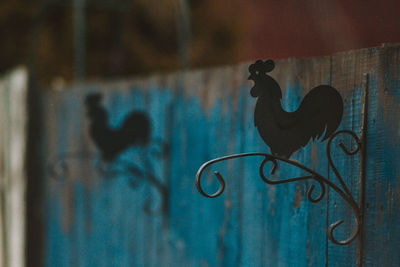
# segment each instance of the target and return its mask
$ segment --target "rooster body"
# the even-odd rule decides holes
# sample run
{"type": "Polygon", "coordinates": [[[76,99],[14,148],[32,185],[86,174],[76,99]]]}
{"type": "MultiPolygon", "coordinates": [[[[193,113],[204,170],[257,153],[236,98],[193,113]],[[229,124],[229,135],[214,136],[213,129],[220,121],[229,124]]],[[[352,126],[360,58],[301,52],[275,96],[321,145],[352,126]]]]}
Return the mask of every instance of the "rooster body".
{"type": "Polygon", "coordinates": [[[258,98],[254,113],[254,123],[261,137],[270,148],[273,155],[289,158],[297,149],[305,146],[310,140],[320,139],[325,131],[322,141],[330,137],[336,130],[340,124],[343,113],[343,101],[338,91],[329,85],[321,85],[314,88],[305,96],[298,109],[293,112],[287,112],[283,109],[281,104],[282,92],[280,86],[273,78],[266,74],[274,68],[274,64],[272,60],[263,62],[260,60],[249,67],[250,74],[249,79],[254,81],[254,86],[251,90],[251,95],[258,98]]]}
{"type": "Polygon", "coordinates": [[[131,146],[135,145],[144,146],[148,144],[150,132],[150,123],[148,117],[142,112],[133,111],[128,115],[119,129],[113,129],[109,126],[108,115],[105,109],[101,104],[101,94],[92,94],[86,97],[87,114],[90,121],[89,128],[89,133],[97,147],[101,150],[103,159],[108,162],[113,159],[124,150],[131,146]]]}

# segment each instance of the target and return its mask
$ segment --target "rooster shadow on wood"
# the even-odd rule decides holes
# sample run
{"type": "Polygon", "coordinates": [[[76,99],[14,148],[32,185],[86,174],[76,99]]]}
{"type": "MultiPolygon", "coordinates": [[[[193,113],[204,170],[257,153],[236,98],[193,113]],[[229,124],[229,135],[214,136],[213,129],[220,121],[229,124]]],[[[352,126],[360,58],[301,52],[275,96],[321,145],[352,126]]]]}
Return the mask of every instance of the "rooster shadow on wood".
{"type": "Polygon", "coordinates": [[[133,111],[127,116],[122,124],[122,126],[117,129],[112,129],[109,125],[109,118],[106,110],[102,105],[101,101],[102,99],[102,95],[98,93],[94,93],[87,96],[85,100],[89,122],[89,133],[96,146],[101,152],[103,160],[107,162],[114,160],[116,156],[131,146],[137,146],[144,147],[149,144],[151,126],[150,125],[150,121],[148,117],[144,112],[138,111],[133,111]]]}
{"type": "MultiPolygon", "coordinates": [[[[153,143],[160,144],[160,149],[156,153],[157,156],[165,156],[167,149],[166,145],[156,140],[151,140],[151,125],[150,120],[146,113],[141,111],[133,111],[128,114],[120,127],[115,129],[110,127],[108,114],[105,108],[102,104],[102,95],[98,93],[93,93],[86,96],[85,101],[86,108],[89,121],[89,134],[94,143],[101,153],[103,161],[106,163],[114,162],[119,154],[134,146],[143,148],[154,154],[150,147],[153,143]]],[[[131,177],[138,178],[142,178],[147,181],[159,191],[162,198],[161,211],[166,213],[167,203],[167,187],[155,177],[149,157],[148,153],[144,153],[144,166],[141,168],[133,162],[122,161],[122,163],[125,167],[124,171],[128,173],[131,177]]],[[[137,181],[130,180],[132,187],[137,187],[137,181]]],[[[150,212],[149,204],[145,202],[145,211],[150,212]]]]}

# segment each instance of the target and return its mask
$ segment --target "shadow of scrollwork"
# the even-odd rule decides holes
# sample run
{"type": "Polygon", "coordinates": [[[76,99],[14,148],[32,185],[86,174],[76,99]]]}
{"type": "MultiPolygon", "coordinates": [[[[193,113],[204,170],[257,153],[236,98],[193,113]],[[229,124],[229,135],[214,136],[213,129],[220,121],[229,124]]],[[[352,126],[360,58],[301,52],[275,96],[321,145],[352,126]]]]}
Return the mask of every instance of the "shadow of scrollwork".
{"type": "Polygon", "coordinates": [[[334,244],[341,245],[346,245],[353,241],[359,233],[361,225],[361,213],[360,208],[344,181],[332,159],[332,141],[339,135],[345,135],[350,136],[356,145],[355,149],[350,150],[341,141],[338,145],[346,155],[352,156],[357,154],[361,149],[362,144],[360,140],[354,132],[346,130],[341,130],[332,135],[327,142],[326,152],[329,166],[333,171],[340,185],[336,184],[322,175],[296,161],[264,153],[249,153],[235,154],[214,159],[203,164],[199,169],[196,175],[195,184],[197,189],[201,195],[210,198],[214,198],[219,196],[224,192],[225,186],[225,181],[221,174],[217,171],[213,172],[219,183],[219,189],[214,194],[209,194],[204,191],[201,185],[201,178],[203,173],[206,168],[215,163],[231,159],[256,156],[263,157],[259,167],[259,175],[264,182],[270,185],[275,185],[299,181],[312,180],[316,182],[320,189],[318,196],[312,196],[316,185],[311,185],[307,192],[307,197],[310,202],[316,203],[323,199],[326,192],[325,186],[329,187],[339,194],[351,208],[355,221],[355,226],[350,236],[344,240],[337,240],[334,236],[335,229],[345,221],[342,220],[336,221],[327,228],[327,233],[328,237],[334,244]],[[279,167],[278,162],[280,161],[293,166],[305,171],[308,175],[297,177],[278,180],[272,180],[264,174],[264,167],[268,162],[272,163],[270,175],[274,175],[279,167]]]}
{"type": "Polygon", "coordinates": [[[160,196],[160,203],[158,208],[151,208],[151,199],[149,198],[145,199],[143,206],[144,212],[149,215],[154,215],[160,213],[165,216],[168,212],[168,187],[158,178],[157,178],[151,164],[151,156],[154,156],[158,158],[167,156],[168,150],[167,152],[168,147],[164,145],[161,150],[154,149],[152,148],[147,151],[150,153],[143,153],[143,166],[141,166],[132,161],[120,159],[116,159],[111,162],[105,162],[94,153],[82,152],[74,152],[64,153],[57,156],[50,160],[47,166],[47,174],[54,179],[65,179],[71,175],[72,167],[70,166],[77,162],[80,164],[88,165],[96,171],[100,172],[100,176],[108,179],[112,179],[123,176],[127,178],[129,185],[133,190],[145,183],[156,189],[160,196]]]}

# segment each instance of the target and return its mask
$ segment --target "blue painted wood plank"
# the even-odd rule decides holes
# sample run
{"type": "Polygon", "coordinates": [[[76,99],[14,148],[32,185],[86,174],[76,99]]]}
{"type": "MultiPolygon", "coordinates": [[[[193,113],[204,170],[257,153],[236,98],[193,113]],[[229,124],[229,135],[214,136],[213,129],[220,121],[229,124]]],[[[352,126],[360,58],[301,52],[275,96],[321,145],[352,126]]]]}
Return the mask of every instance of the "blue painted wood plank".
{"type": "MultiPolygon", "coordinates": [[[[259,165],[262,159],[250,158],[244,158],[243,169],[242,187],[241,191],[242,195],[242,201],[241,206],[242,210],[241,243],[241,251],[240,266],[261,266],[263,261],[263,256],[265,252],[264,246],[265,242],[264,236],[265,232],[265,215],[263,209],[267,191],[266,187],[259,177],[258,170],[259,165]]],[[[245,105],[244,132],[243,145],[245,152],[262,151],[266,151],[266,147],[262,142],[254,126],[253,117],[253,107],[255,103],[255,99],[247,96],[247,102],[245,105]]],[[[250,88],[246,89],[249,93],[250,88]]]]}
{"type": "Polygon", "coordinates": [[[399,96],[400,89],[399,82],[400,78],[399,47],[382,47],[378,54],[374,71],[370,77],[369,109],[368,114],[367,161],[365,203],[364,251],[363,260],[365,266],[400,266],[400,260],[400,231],[399,227],[400,217],[400,199],[399,194],[400,182],[399,161],[400,157],[399,136],[400,129],[399,118],[400,105],[399,96]]]}
{"type": "MultiPolygon", "coordinates": [[[[170,107],[172,99],[172,90],[168,90],[167,88],[160,88],[153,84],[150,84],[150,88],[146,91],[148,100],[147,102],[146,109],[152,122],[152,136],[153,144],[149,147],[150,151],[157,150],[157,153],[150,152],[151,171],[157,180],[165,186],[168,186],[169,178],[165,177],[167,164],[169,159],[164,157],[169,155],[163,153],[164,146],[168,144],[169,141],[167,131],[169,131],[169,127],[167,118],[172,115],[171,113],[170,107]]],[[[150,193],[149,204],[151,213],[147,215],[147,220],[149,221],[148,236],[152,239],[147,249],[149,252],[147,256],[148,258],[148,262],[145,266],[160,266],[164,264],[162,254],[159,253],[164,251],[163,236],[168,230],[168,209],[164,211],[163,207],[165,199],[160,191],[154,185],[148,184],[148,192],[150,193]]]]}
{"type": "MultiPolygon", "coordinates": [[[[104,241],[106,248],[106,254],[104,260],[109,265],[116,266],[120,266],[119,255],[124,248],[120,247],[119,231],[121,229],[128,230],[119,224],[121,220],[128,220],[131,222],[130,226],[132,230],[131,234],[133,250],[136,252],[130,257],[130,264],[139,265],[143,265],[146,259],[145,252],[146,239],[145,232],[145,214],[143,210],[143,203],[146,196],[145,188],[145,184],[141,183],[137,188],[129,188],[129,179],[137,180],[141,178],[132,177],[129,173],[115,176],[102,176],[105,197],[104,202],[106,206],[104,212],[108,213],[106,224],[103,225],[101,230],[99,230],[99,234],[104,236],[104,241]],[[132,195],[131,203],[135,203],[129,207],[129,217],[124,219],[124,215],[128,202],[121,202],[122,192],[125,195],[132,195]],[[123,191],[122,187],[132,189],[123,191]]],[[[135,85],[132,91],[125,95],[117,92],[106,94],[104,102],[109,114],[111,125],[116,128],[122,123],[126,115],[133,110],[145,110],[145,105],[144,92],[135,85]]],[[[137,162],[138,168],[143,168],[142,152],[140,148],[135,147],[123,153],[115,160],[117,165],[119,161],[132,162],[137,162]]]]}
{"type": "MultiPolygon", "coordinates": [[[[243,162],[242,160],[236,160],[227,163],[228,165],[228,170],[225,177],[226,177],[227,186],[225,192],[225,207],[224,222],[220,231],[222,238],[220,246],[220,259],[219,266],[240,266],[242,254],[241,255],[242,234],[243,216],[246,216],[243,211],[242,206],[242,200],[243,194],[242,189],[242,185],[244,177],[243,162]]],[[[246,110],[245,106],[247,102],[248,92],[248,87],[243,85],[238,88],[236,96],[233,100],[237,103],[232,110],[230,135],[229,154],[236,153],[241,153],[245,152],[243,143],[245,115],[243,111],[246,110]]],[[[241,72],[239,71],[236,75],[240,77],[241,72]]]]}
{"type": "MultiPolygon", "coordinates": [[[[327,266],[327,259],[326,255],[327,249],[326,223],[328,211],[327,208],[327,195],[317,203],[313,203],[309,201],[306,194],[313,184],[316,188],[313,194],[314,199],[319,194],[321,190],[316,182],[308,180],[310,181],[305,182],[305,187],[303,189],[307,188],[302,195],[301,205],[306,205],[307,219],[306,249],[307,259],[307,266],[327,266]]],[[[308,90],[322,84],[330,84],[331,80],[331,60],[328,56],[324,58],[320,58],[304,60],[301,61],[300,65],[304,66],[303,72],[299,76],[304,78],[299,82],[302,84],[303,90],[308,90]]],[[[326,154],[326,142],[318,142],[309,143],[308,152],[301,161],[308,162],[307,166],[321,174],[326,176],[328,172],[328,166],[326,154]]]]}
{"type": "MultiPolygon", "coordinates": [[[[365,114],[364,110],[366,90],[367,90],[366,75],[370,70],[368,62],[373,61],[374,54],[366,50],[361,50],[354,53],[345,53],[336,55],[332,57],[332,85],[338,88],[344,97],[344,106],[345,110],[342,121],[341,129],[348,129],[353,131],[360,137],[363,132],[362,128],[365,114]]],[[[350,156],[344,154],[334,142],[333,159],[348,188],[356,201],[359,202],[358,195],[360,188],[361,179],[360,177],[361,169],[366,167],[361,165],[360,155],[350,156]]],[[[354,219],[349,205],[332,190],[329,190],[329,211],[328,222],[331,223],[341,219],[345,222],[339,226],[335,233],[338,238],[345,239],[351,234],[355,226],[354,219]]],[[[339,246],[329,242],[328,261],[329,266],[357,266],[358,254],[363,253],[357,239],[350,244],[345,246],[339,246]]],[[[345,146],[353,149],[355,145],[350,138],[341,137],[337,139],[344,141],[345,146]]],[[[338,183],[334,174],[330,171],[330,179],[338,183]]]]}

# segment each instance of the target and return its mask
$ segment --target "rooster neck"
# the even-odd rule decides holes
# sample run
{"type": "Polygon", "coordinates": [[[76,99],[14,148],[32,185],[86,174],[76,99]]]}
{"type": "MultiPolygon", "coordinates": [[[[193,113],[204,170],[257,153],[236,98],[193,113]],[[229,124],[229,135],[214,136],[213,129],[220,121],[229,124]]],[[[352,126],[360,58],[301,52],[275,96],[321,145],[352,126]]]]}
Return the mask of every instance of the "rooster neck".
{"type": "Polygon", "coordinates": [[[280,97],[269,94],[262,94],[258,99],[256,105],[256,110],[263,112],[261,113],[270,112],[276,113],[277,111],[284,112],[285,112],[282,107],[281,100],[281,98],[280,97]]]}
{"type": "Polygon", "coordinates": [[[271,121],[268,123],[273,123],[274,119],[274,111],[277,107],[281,109],[282,109],[280,101],[280,99],[276,97],[272,97],[268,94],[264,94],[260,96],[259,96],[257,100],[254,112],[254,120],[256,127],[260,120],[266,120],[271,121]]]}
{"type": "Polygon", "coordinates": [[[259,127],[271,129],[277,127],[281,129],[286,128],[291,126],[295,123],[297,116],[297,112],[288,112],[284,110],[281,104],[281,99],[278,97],[264,96],[260,96],[256,104],[254,115],[254,121],[256,126],[259,127]],[[264,125],[261,126],[260,123],[262,121],[264,125]]]}

